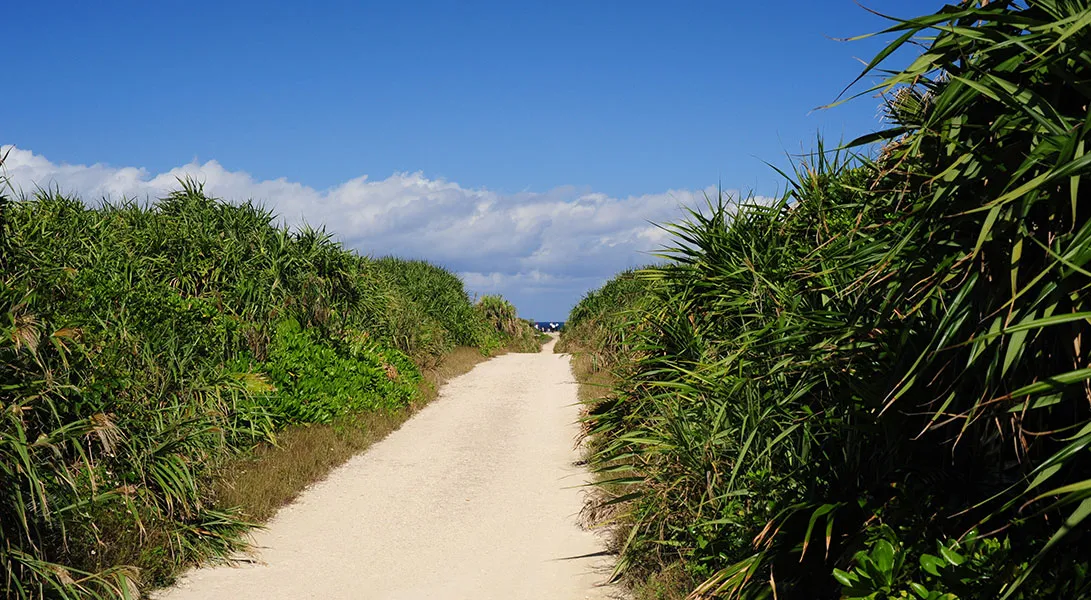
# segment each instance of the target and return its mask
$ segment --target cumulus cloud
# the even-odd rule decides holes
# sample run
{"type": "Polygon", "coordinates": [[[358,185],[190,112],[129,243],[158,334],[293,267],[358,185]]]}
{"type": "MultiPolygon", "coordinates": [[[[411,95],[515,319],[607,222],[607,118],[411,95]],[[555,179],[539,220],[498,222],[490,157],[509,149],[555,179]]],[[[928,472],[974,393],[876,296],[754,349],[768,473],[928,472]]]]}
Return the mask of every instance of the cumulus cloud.
{"type": "Polygon", "coordinates": [[[86,201],[157,198],[178,187],[178,178],[190,177],[204,183],[206,192],[229,201],[254,200],[273,210],[289,224],[323,225],[347,246],[369,255],[396,255],[430,260],[460,273],[473,293],[504,293],[530,318],[563,318],[572,304],[587,290],[597,286],[615,272],[650,262],[649,252],[660,248],[667,239],[666,234],[652,224],[679,219],[684,206],[696,206],[716,189],[677,190],[620,198],[570,186],[539,193],[502,194],[490,190],[465,188],[454,182],[424,177],[422,173],[397,173],[377,181],[363,175],[322,191],[287,179],[257,180],[243,171],[230,171],[214,160],[183,165],[162,173],[150,173],[144,168],[59,164],[27,150],[4,145],[6,174],[15,189],[30,192],[40,187],[77,194],[86,201]]]}

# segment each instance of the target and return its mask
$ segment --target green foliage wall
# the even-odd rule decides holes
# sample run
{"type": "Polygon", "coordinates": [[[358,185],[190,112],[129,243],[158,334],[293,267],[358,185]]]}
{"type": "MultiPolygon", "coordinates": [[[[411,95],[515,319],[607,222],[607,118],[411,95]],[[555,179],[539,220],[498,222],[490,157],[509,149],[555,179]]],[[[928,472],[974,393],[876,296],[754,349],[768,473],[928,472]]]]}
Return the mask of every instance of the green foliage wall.
{"type": "Polygon", "coordinates": [[[199,186],[184,181],[180,190],[149,206],[126,202],[93,208],[75,198],[47,192],[16,200],[0,196],[0,591],[0,597],[120,597],[165,580],[174,566],[233,551],[246,524],[228,508],[210,503],[210,482],[223,462],[257,444],[273,441],[276,430],[291,424],[326,423],[353,412],[397,409],[414,400],[421,374],[417,364],[430,364],[455,344],[474,344],[486,352],[496,344],[485,334],[491,326],[477,314],[456,276],[426,263],[367,259],[339,247],[324,231],[306,228],[294,232],[276,224],[271,213],[250,203],[234,205],[207,197],[199,186]]]}
{"type": "MultiPolygon", "coordinates": [[[[1091,595],[1087,516],[1091,511],[1091,398],[1088,338],[1091,334],[1091,226],[1087,194],[1091,160],[1085,150],[1091,131],[1091,8],[1086,1],[966,2],[892,27],[892,50],[917,35],[926,49],[909,67],[894,70],[884,84],[888,129],[855,143],[883,142],[875,158],[829,153],[821,146],[790,178],[791,190],[778,204],[745,206],[715,201],[673,228],[677,245],[664,253],[670,264],[641,274],[656,281],[654,300],[641,310],[630,374],[592,421],[603,440],[595,463],[624,491],[607,501],[627,505],[621,570],[637,580],[680,567],[694,598],[1082,598],[1091,595]]],[[[867,69],[879,68],[891,54],[884,51],[867,69]]]]}
{"type": "Polygon", "coordinates": [[[449,271],[426,262],[385,257],[377,260],[375,265],[393,285],[414,302],[427,317],[439,324],[449,334],[450,344],[494,348],[498,343],[496,332],[483,321],[473,307],[460,279],[449,271]]]}

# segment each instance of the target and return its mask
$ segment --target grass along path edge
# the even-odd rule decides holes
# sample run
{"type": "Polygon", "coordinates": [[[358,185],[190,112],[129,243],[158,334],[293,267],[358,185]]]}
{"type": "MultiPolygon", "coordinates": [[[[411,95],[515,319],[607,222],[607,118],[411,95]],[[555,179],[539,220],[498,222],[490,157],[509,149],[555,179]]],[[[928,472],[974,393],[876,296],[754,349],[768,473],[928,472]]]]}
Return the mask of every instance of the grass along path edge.
{"type": "Polygon", "coordinates": [[[445,355],[435,367],[421,371],[424,376],[416,400],[406,407],[392,411],[377,411],[350,415],[329,424],[313,424],[293,426],[277,434],[277,445],[261,445],[230,463],[216,484],[215,494],[218,506],[240,508],[245,517],[258,524],[265,522],[284,506],[290,503],[307,487],[325,478],[330,471],[387,436],[438,396],[438,390],[448,380],[468,372],[480,363],[506,353],[500,350],[486,357],[477,348],[458,347],[445,355]]]}
{"type": "MultiPolygon", "coordinates": [[[[478,348],[461,346],[443,355],[437,365],[422,370],[423,376],[416,399],[408,406],[397,410],[365,412],[345,417],[328,424],[309,424],[292,426],[278,433],[276,445],[260,444],[247,453],[230,460],[214,483],[214,503],[217,508],[237,508],[248,521],[260,528],[282,508],[290,504],[310,486],[325,479],[333,470],[398,429],[409,419],[438,396],[439,389],[447,381],[470,371],[478,364],[509,352],[503,348],[485,356],[478,348]]],[[[189,565],[178,568],[166,554],[157,562],[145,553],[140,561],[143,581],[152,584],[151,591],[172,585],[189,565]]]]}

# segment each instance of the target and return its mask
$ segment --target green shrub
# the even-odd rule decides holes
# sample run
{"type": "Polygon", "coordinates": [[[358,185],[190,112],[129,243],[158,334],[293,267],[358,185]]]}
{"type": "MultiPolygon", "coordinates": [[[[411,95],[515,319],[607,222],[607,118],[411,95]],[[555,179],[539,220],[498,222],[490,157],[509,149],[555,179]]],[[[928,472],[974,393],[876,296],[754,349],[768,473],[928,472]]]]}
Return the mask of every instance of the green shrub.
{"type": "Polygon", "coordinates": [[[510,350],[517,352],[539,352],[541,348],[541,342],[538,337],[536,330],[531,322],[518,317],[516,307],[499,295],[485,295],[477,303],[475,307],[479,315],[499,337],[502,343],[510,350]]]}
{"type": "Polygon", "coordinates": [[[571,311],[556,347],[556,352],[578,352],[590,358],[593,370],[608,370],[629,359],[634,351],[632,343],[639,328],[648,303],[653,297],[654,280],[640,276],[640,270],[630,270],[618,274],[599,288],[588,292],[571,311]]]}
{"type": "MultiPolygon", "coordinates": [[[[924,54],[886,81],[888,130],[861,140],[885,142],[876,159],[826,152],[822,146],[791,178],[788,195],[773,205],[736,206],[722,199],[672,227],[678,244],[663,253],[669,264],[640,275],[656,282],[634,330],[614,324],[608,337],[636,331],[630,344],[628,374],[591,420],[600,439],[594,461],[605,474],[624,468],[624,477],[605,481],[604,489],[622,488],[609,501],[626,503],[621,569],[634,580],[681,566],[698,584],[692,597],[769,598],[1079,598],[1091,596],[1091,550],[1085,517],[1091,510],[1091,399],[1086,341],[1091,334],[1091,223],[1088,219],[1091,53],[1088,2],[966,2],[890,28],[900,36],[889,49],[928,33],[924,54]]],[[[868,71],[892,54],[884,50],[868,71]]]]}
{"type": "Polygon", "coordinates": [[[239,534],[248,526],[231,507],[216,506],[211,484],[222,464],[270,440],[287,424],[323,422],[355,412],[397,409],[413,400],[421,374],[412,359],[428,364],[456,343],[473,344],[486,353],[496,346],[456,277],[424,263],[368,260],[335,244],[327,233],[309,227],[294,231],[274,225],[272,213],[250,203],[234,205],[207,197],[199,186],[184,181],[182,188],[150,206],[127,202],[94,207],[50,191],[16,200],[0,196],[0,581],[6,597],[123,597],[135,588],[166,583],[178,569],[212,555],[226,555],[239,548],[239,534]],[[411,283],[427,277],[424,290],[411,283]]]}
{"type": "Polygon", "coordinates": [[[450,342],[455,345],[480,347],[489,350],[495,348],[500,341],[493,330],[474,309],[460,279],[454,274],[441,267],[421,261],[384,257],[375,261],[375,265],[393,286],[419,307],[430,318],[441,325],[444,330],[450,334],[450,342]]]}
{"type": "Polygon", "coordinates": [[[292,319],[278,325],[268,360],[261,365],[263,371],[268,373],[276,391],[268,395],[268,407],[277,418],[287,423],[330,423],[335,417],[357,412],[400,408],[408,405],[416,392],[416,385],[421,379],[419,369],[399,350],[380,347],[373,343],[330,342],[320,339],[292,319]]]}

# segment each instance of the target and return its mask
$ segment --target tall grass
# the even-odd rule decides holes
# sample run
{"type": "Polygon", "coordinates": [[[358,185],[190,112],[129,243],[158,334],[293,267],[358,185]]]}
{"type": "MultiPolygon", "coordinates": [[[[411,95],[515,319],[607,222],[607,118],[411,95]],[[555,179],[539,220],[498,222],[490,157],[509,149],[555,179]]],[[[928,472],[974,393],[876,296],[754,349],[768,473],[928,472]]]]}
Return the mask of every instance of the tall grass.
{"type": "Polygon", "coordinates": [[[748,205],[721,198],[672,227],[677,244],[664,253],[670,264],[640,274],[655,281],[655,298],[641,312],[628,373],[592,422],[601,441],[595,461],[605,473],[622,468],[625,476],[604,482],[620,491],[607,501],[625,505],[620,572],[665,594],[738,598],[1075,598],[1091,596],[1091,555],[1085,518],[1091,511],[1091,365],[1086,345],[1091,331],[1091,235],[1086,182],[1091,166],[1085,147],[1091,130],[1091,8],[1086,1],[967,2],[890,27],[897,39],[868,65],[866,73],[883,67],[895,49],[916,39],[924,50],[908,67],[886,71],[884,108],[891,128],[856,142],[884,144],[875,159],[827,151],[821,146],[789,176],[790,191],[774,206],[748,205]]]}
{"type": "Polygon", "coordinates": [[[207,197],[198,185],[184,181],[180,189],[150,206],[125,201],[92,208],[76,199],[44,190],[30,198],[0,198],[0,517],[0,597],[118,598],[170,580],[177,568],[239,548],[238,534],[249,525],[232,506],[223,505],[213,492],[220,470],[256,448],[276,442],[277,431],[308,424],[352,421],[353,415],[395,412],[417,399],[421,370],[456,345],[471,345],[486,353],[499,345],[500,334],[473,308],[459,278],[431,264],[393,259],[369,260],[342,248],[320,229],[291,230],[275,225],[273,214],[254,204],[233,205],[207,197]]]}

